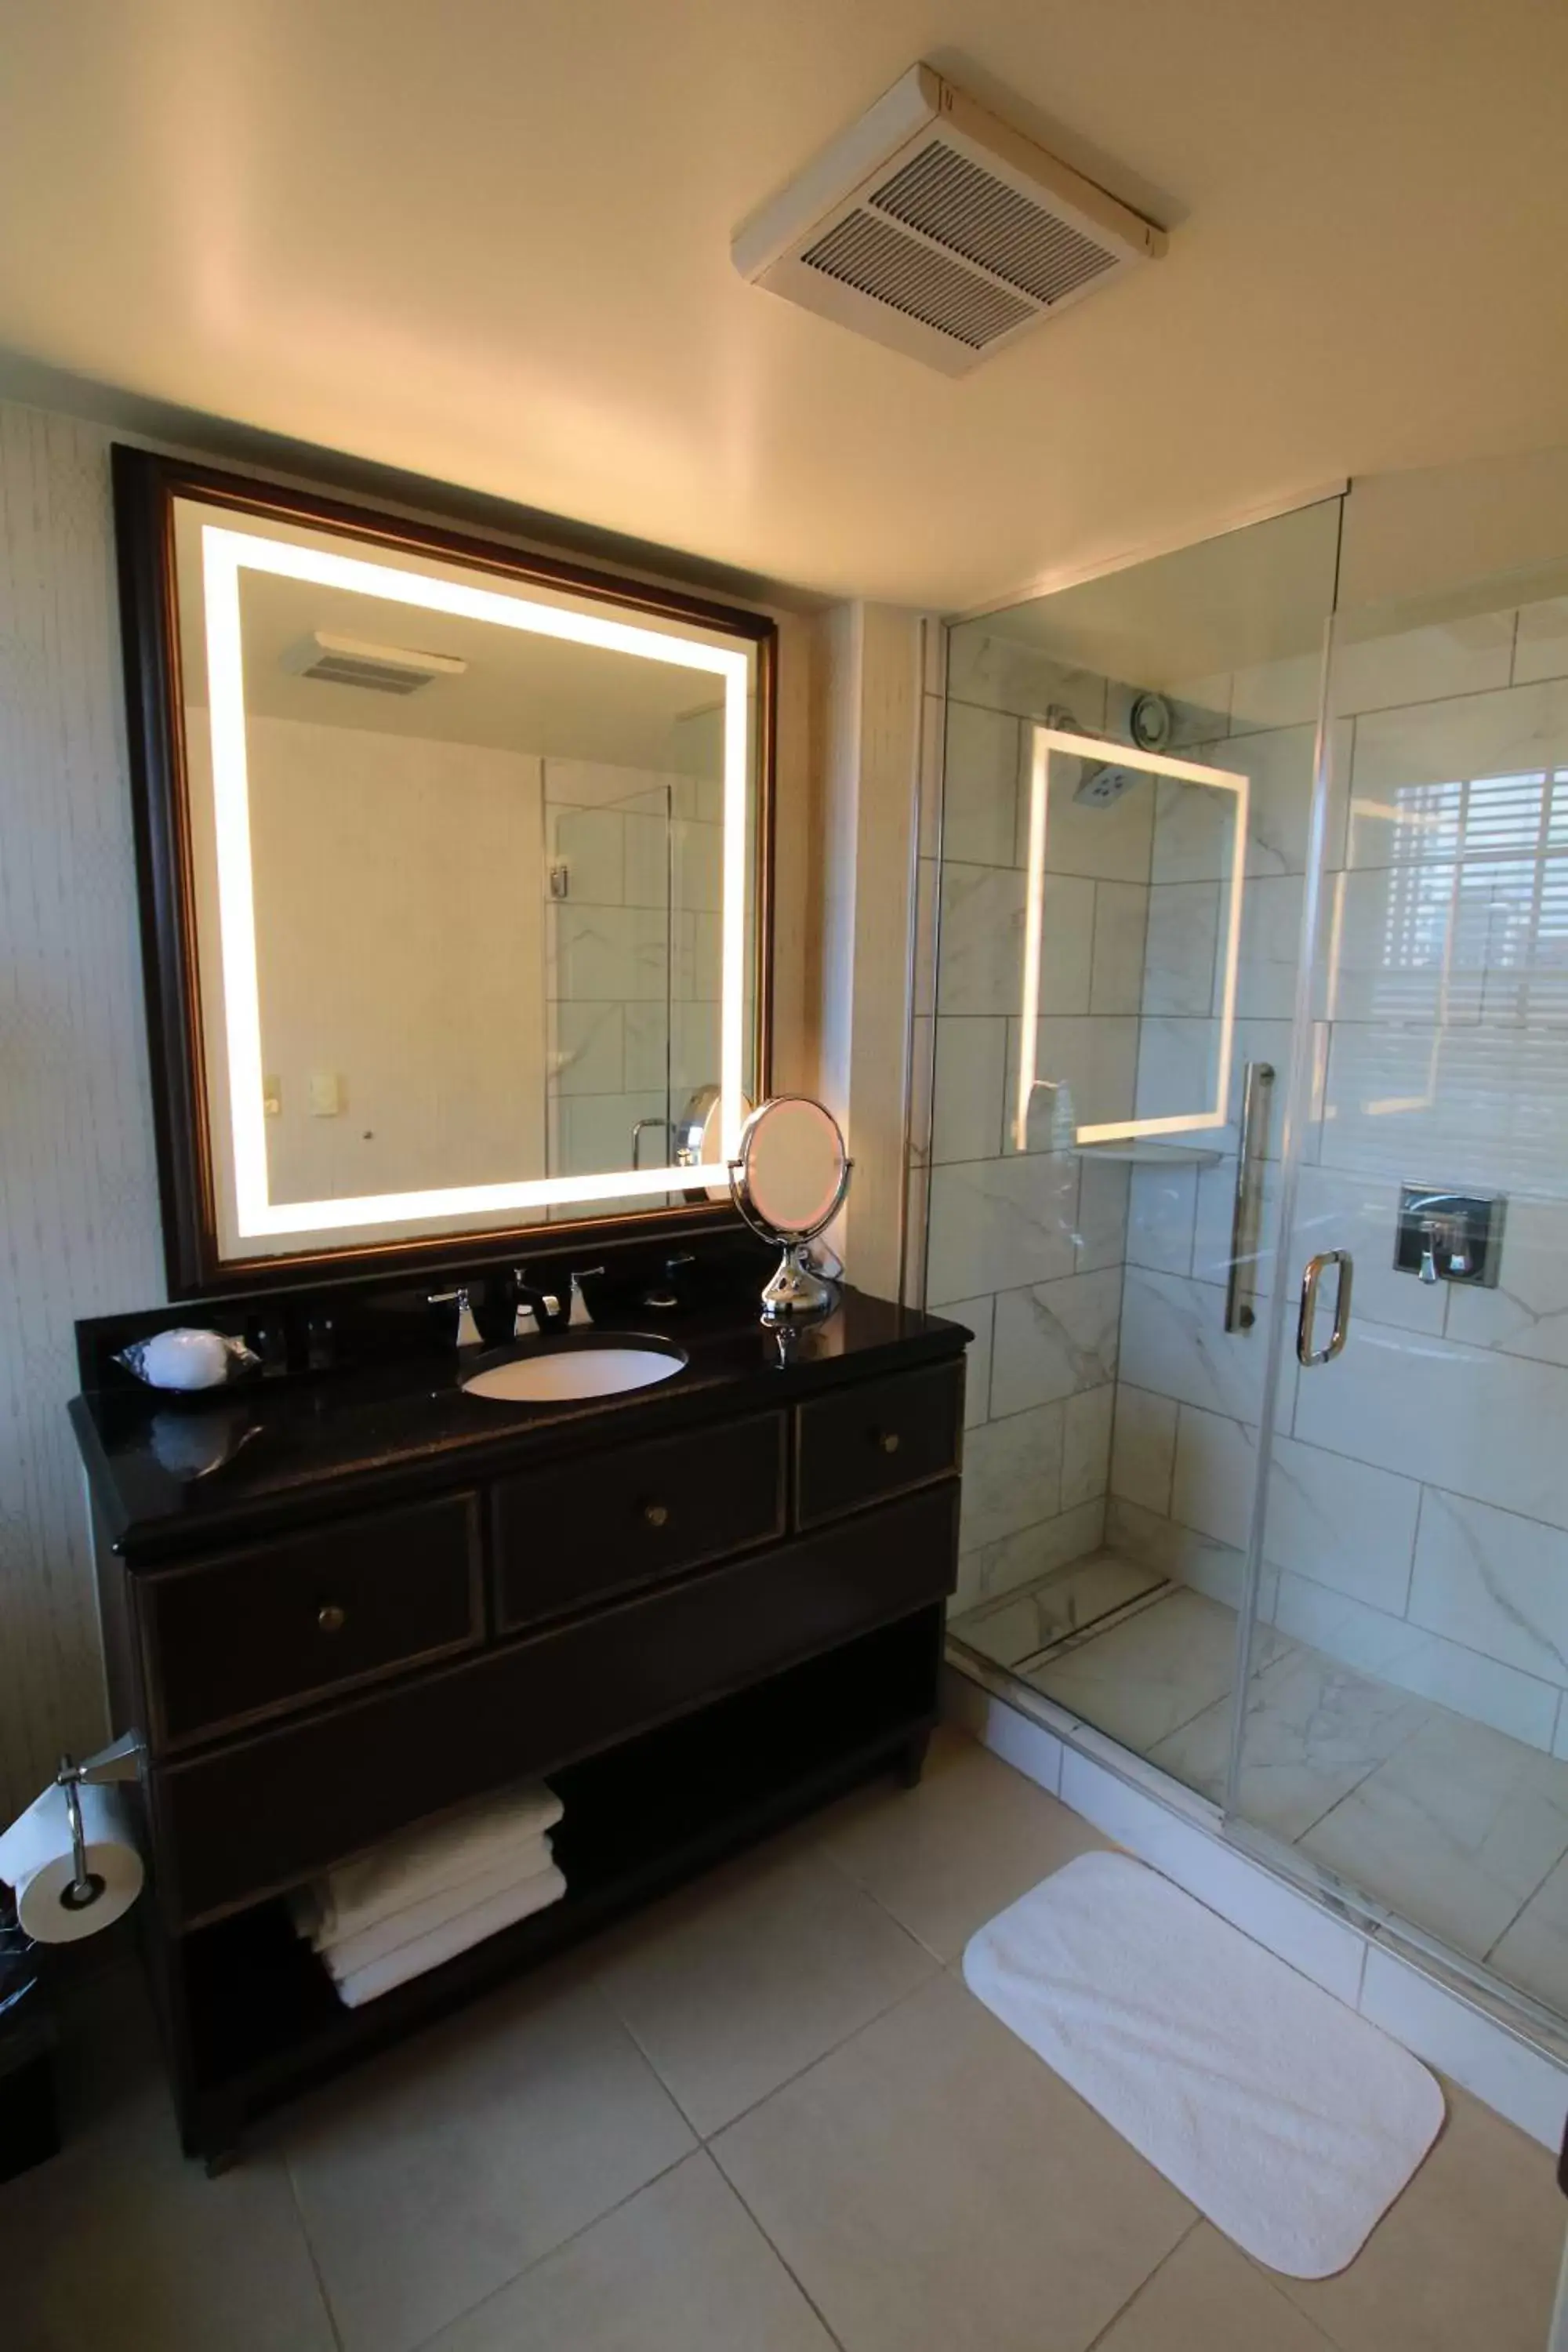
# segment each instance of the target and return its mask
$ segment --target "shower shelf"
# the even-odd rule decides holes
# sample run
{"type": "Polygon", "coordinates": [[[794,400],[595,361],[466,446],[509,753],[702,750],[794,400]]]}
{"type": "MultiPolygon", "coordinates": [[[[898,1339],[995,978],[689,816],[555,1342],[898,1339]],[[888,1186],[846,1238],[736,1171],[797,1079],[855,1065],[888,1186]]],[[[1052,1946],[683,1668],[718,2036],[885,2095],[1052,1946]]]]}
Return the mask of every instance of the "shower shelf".
{"type": "Polygon", "coordinates": [[[1106,1142],[1075,1147],[1078,1157],[1144,1165],[1205,1167],[1218,1164],[1225,1155],[1215,1150],[1134,1139],[1122,1142],[1106,1142]]]}

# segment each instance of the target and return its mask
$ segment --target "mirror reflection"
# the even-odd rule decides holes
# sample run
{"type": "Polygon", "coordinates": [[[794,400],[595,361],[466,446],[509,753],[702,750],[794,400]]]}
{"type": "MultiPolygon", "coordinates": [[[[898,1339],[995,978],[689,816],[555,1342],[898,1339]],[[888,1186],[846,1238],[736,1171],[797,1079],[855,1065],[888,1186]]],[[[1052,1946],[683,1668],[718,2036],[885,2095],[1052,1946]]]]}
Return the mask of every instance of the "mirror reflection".
{"type": "Polygon", "coordinates": [[[727,633],[315,529],[178,499],[174,522],[183,710],[201,1012],[221,1233],[226,1255],[301,1246],[301,1237],[463,1231],[666,1205],[720,1183],[755,1078],[756,644],[727,633]]]}
{"type": "MultiPolygon", "coordinates": [[[[1174,1139],[1224,1129],[1228,1118],[1245,898],[1249,781],[1247,772],[1088,734],[1081,727],[1033,725],[1029,762],[1021,1013],[1007,1147],[1017,1153],[1095,1147],[1110,1157],[1169,1150],[1174,1139]],[[1108,811],[1135,815],[1140,799],[1146,827],[1157,810],[1169,839],[1178,840],[1184,884],[1152,896],[1128,939],[1116,940],[1119,988],[1151,1027],[1148,1063],[1124,1068],[1121,1090],[1089,1081],[1058,1020],[1042,1013],[1053,947],[1047,906],[1057,835],[1113,824],[1108,811]]],[[[1161,741],[1171,730],[1171,708],[1163,698],[1145,693],[1139,707],[1162,713],[1161,741]]]]}

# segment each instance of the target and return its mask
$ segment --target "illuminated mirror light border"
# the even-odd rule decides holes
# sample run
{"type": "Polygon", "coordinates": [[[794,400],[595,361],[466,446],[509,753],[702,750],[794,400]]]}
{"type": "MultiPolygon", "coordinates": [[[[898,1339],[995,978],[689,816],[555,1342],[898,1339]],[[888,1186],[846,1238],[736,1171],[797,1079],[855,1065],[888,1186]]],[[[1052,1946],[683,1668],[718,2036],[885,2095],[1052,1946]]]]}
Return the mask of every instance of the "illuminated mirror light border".
{"type": "Polygon", "coordinates": [[[1032,728],[1029,825],[1019,1057],[1013,1129],[1015,1150],[1027,1151],[1030,1112],[1037,1080],[1037,1031],[1043,936],[1050,758],[1056,752],[1080,761],[1093,761],[1230,792],[1236,802],[1215,1102],[1212,1108],[1179,1115],[1076,1127],[1074,1141],[1080,1146],[1219,1129],[1227,1124],[1248,813],[1249,780],[1246,775],[1038,723],[1032,728]]]}
{"type": "Polygon", "coordinates": [[[323,1233],[381,1223],[640,1197],[726,1183],[743,1119],[749,656],[676,634],[209,523],[202,534],[220,940],[237,1234],[244,1238],[323,1233]],[[264,572],[718,676],[724,687],[721,1071],[721,1157],[711,1163],[275,1204],[269,1196],[263,1092],[263,1064],[250,835],[239,577],[242,569],[264,572]]]}

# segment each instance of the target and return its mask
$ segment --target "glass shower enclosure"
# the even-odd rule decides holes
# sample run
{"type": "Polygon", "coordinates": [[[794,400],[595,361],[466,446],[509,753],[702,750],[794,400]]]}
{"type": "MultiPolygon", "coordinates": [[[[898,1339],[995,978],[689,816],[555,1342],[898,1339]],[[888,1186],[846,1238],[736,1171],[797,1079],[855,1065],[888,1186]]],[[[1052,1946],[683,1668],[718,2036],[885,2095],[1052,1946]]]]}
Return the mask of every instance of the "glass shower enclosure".
{"type": "Polygon", "coordinates": [[[1332,625],[1279,1198],[1279,1280],[1272,1305],[1272,1402],[1250,1554],[1246,1695],[1227,1765],[1227,1811],[1331,1892],[1364,1903],[1445,1958],[1489,1973],[1558,2021],[1568,2006],[1568,568],[1480,584],[1439,601],[1341,613],[1332,625]],[[1334,1693],[1330,1708],[1310,1704],[1313,1675],[1334,1693]]]}
{"type": "Polygon", "coordinates": [[[1416,607],[1333,614],[1342,502],[1330,500],[951,632],[934,990],[917,1049],[931,1058],[926,1300],[973,1327],[963,1550],[952,1634],[966,1654],[1221,1807],[1227,1833],[1310,1886],[1395,1928],[1552,2024],[1568,2012],[1568,572],[1489,584],[1416,607]]]}

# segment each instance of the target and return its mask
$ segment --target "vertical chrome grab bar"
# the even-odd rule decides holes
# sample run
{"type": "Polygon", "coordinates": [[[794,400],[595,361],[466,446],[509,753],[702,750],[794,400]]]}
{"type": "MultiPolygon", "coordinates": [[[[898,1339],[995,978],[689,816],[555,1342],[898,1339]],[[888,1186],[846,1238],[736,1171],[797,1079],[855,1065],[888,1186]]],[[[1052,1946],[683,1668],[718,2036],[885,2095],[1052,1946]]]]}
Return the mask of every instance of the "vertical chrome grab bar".
{"type": "Polygon", "coordinates": [[[1245,1070],[1224,1322],[1226,1331],[1249,1330],[1257,1320],[1253,1300],[1258,1243],[1261,1170],[1267,1138],[1269,1100],[1275,1075],[1273,1066],[1265,1062],[1251,1062],[1245,1070]]]}
{"type": "Polygon", "coordinates": [[[1349,1251],[1334,1250],[1317,1254],[1309,1260],[1303,1273],[1297,1329],[1297,1353],[1300,1363],[1309,1370],[1331,1362],[1342,1352],[1348,1335],[1353,1284],[1353,1258],[1349,1251]],[[1331,1265],[1339,1268],[1333,1327],[1328,1344],[1320,1350],[1313,1346],[1318,1291],[1323,1273],[1331,1265]]]}

